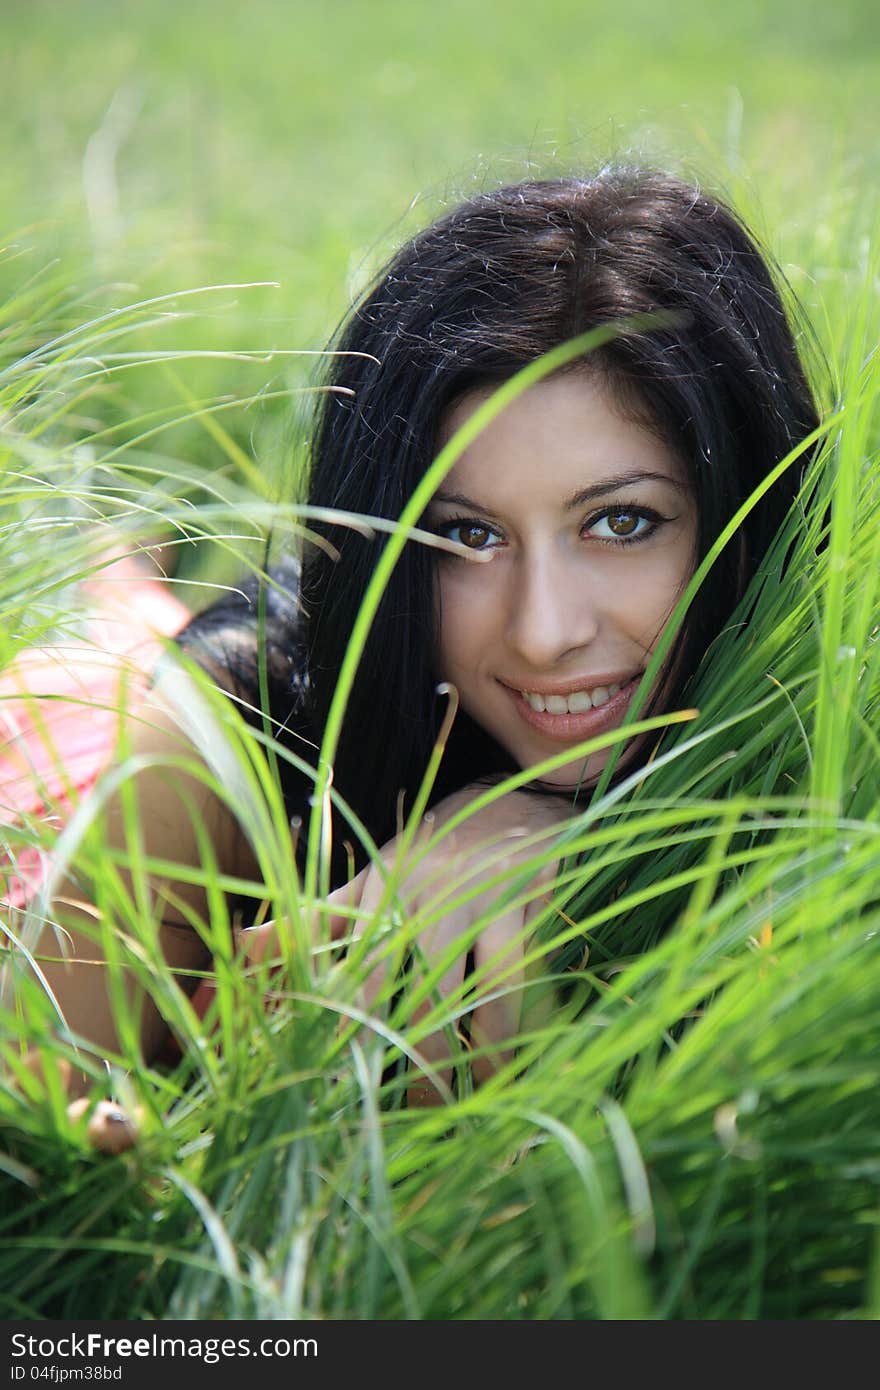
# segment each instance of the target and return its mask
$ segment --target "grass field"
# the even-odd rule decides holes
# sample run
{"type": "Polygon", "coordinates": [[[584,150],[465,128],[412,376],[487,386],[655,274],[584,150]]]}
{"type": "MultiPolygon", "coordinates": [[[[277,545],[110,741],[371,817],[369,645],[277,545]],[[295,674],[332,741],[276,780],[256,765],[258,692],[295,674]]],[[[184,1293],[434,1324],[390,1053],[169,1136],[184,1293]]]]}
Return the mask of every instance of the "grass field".
{"type": "MultiPolygon", "coordinates": [[[[8,3],[0,64],[7,101],[0,141],[0,199],[8,245],[0,286],[59,275],[83,296],[82,313],[195,286],[268,281],[271,285],[182,305],[196,320],[182,322],[167,312],[142,347],[231,349],[320,349],[345,308],[394,244],[457,196],[501,180],[631,158],[684,170],[731,195],[790,270],[812,309],[833,316],[861,238],[872,230],[878,165],[880,21],[869,3],[703,7],[689,0],[665,8],[627,0],[610,17],[600,6],[549,0],[537,24],[529,6],[492,0],[480,5],[364,2],[212,4],[8,3]]],[[[300,380],[307,364],[277,358],[271,368],[188,363],[185,383],[196,393],[266,390],[300,380]]],[[[136,403],[167,403],[168,383],[153,370],[125,387],[136,403]]],[[[183,433],[188,462],[216,465],[215,444],[201,429],[183,433]]],[[[242,439],[287,407],[274,399],[237,424],[242,439]]],[[[104,402],[114,419],[131,419],[133,401],[104,402]]]]}
{"type": "MultiPolygon", "coordinates": [[[[68,1058],[72,1047],[19,954],[4,961],[0,1098],[0,1310],[6,1317],[269,1318],[876,1318],[880,1312],[880,1099],[876,1082],[880,907],[877,404],[880,15],[871,0],[722,6],[547,0],[545,5],[253,0],[249,5],[2,1],[0,184],[0,660],[78,626],[77,589],[107,534],[179,539],[178,590],[191,605],[259,555],[279,502],[296,500],[317,351],[390,248],[459,195],[504,180],[631,159],[683,171],[730,196],[779,260],[817,335],[803,341],[828,419],[825,446],[775,558],[795,547],[783,578],[771,558],[751,593],[750,644],[721,641],[699,679],[700,722],[673,732],[651,777],[572,822],[571,849],[580,856],[541,931],[576,963],[568,999],[524,1039],[517,1073],[423,1113],[405,1109],[386,1062],[421,1038],[404,999],[390,1016],[384,1052],[338,1021],[353,1015],[356,985],[323,956],[292,959],[280,1008],[263,1015],[260,984],[219,964],[220,1055],[151,948],[155,933],[137,890],[127,897],[102,851],[100,807],[65,834],[51,823],[4,828],[5,847],[66,854],[94,884],[111,941],[122,926],[136,943],[136,964],[190,1046],[177,1069],[144,1068],[129,1037],[110,1078],[95,1064],[96,1084],[146,1108],[143,1142],[122,1159],[96,1155],[66,1113],[52,1064],[44,1084],[21,1070],[23,1046],[68,1058]]],[[[268,809],[255,810],[273,916],[297,914],[283,816],[256,741],[218,705],[211,716],[252,790],[262,777],[268,809]]],[[[40,905],[13,930],[34,936],[40,905]]],[[[454,1042],[454,1001],[438,1014],[454,1042]]]]}

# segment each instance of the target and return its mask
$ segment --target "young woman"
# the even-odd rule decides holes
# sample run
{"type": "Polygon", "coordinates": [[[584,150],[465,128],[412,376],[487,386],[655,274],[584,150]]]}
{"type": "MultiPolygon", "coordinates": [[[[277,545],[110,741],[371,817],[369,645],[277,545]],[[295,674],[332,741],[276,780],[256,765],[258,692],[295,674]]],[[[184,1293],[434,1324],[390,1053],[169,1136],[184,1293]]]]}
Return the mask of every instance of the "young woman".
{"type": "MultiPolygon", "coordinates": [[[[677,600],[720,530],[769,472],[817,426],[817,414],[779,293],[766,261],[737,217],[717,199],[666,174],[612,167],[591,178],[519,183],[471,199],[420,233],[397,254],[347,320],[337,339],[315,432],[308,504],[392,522],[399,518],[441,447],[520,369],[592,329],[612,329],[602,344],[527,388],[469,440],[428,501],[419,526],[447,544],[441,549],[410,540],[393,569],[362,654],[333,759],[333,789],[391,858],[401,815],[412,807],[451,701],[459,701],[431,799],[436,830],[506,772],[534,768],[558,754],[555,767],[466,820],[422,859],[405,892],[414,911],[442,880],[463,872],[489,884],[500,854],[515,866],[522,832],[550,828],[591,792],[611,752],[578,753],[578,745],[621,727],[677,600]]],[[[192,621],[178,641],[263,728],[267,718],[281,746],[314,764],[359,609],[389,533],[359,531],[314,511],[315,542],[280,566],[261,593],[255,582],[192,621]]],[[[798,490],[801,465],[783,471],[710,571],[640,712],[655,714],[680,708],[701,656],[729,617],[798,490]]],[[[254,876],[253,855],[232,811],[197,775],[141,772],[136,791],[146,851],[161,860],[198,865],[203,853],[193,825],[204,822],[219,868],[233,877],[254,876]]],[[[464,945],[441,987],[457,989],[466,970],[485,966],[482,980],[514,977],[529,910],[500,911],[476,942],[467,934],[493,895],[488,886],[428,932],[420,945],[434,960],[464,945]]],[[[71,961],[44,967],[75,1033],[112,1052],[117,1034],[101,968],[70,963],[94,959],[94,941],[67,908],[71,961]]],[[[334,811],[331,888],[341,930],[358,910],[361,926],[384,893],[382,873],[368,864],[350,825],[334,811]]],[[[175,968],[197,969],[210,963],[191,916],[207,914],[204,891],[185,880],[156,882],[162,951],[175,968]]],[[[180,714],[173,676],[162,678],[135,740],[147,760],[180,753],[180,714]]],[[[283,758],[279,764],[297,855],[304,860],[314,778],[283,758]]],[[[488,992],[470,1022],[487,1058],[517,1030],[511,1007],[488,992]]],[[[142,1003],[141,1036],[148,1058],[160,1045],[167,1026],[154,1005],[142,1003]]],[[[650,750],[644,737],[626,743],[614,770],[631,770],[650,750]]],[[[247,949],[256,956],[278,941],[276,925],[252,931],[247,949]]],[[[421,1048],[428,1062],[444,1057],[445,1040],[436,1036],[421,1048]]],[[[124,841],[121,810],[110,808],[109,835],[124,841]]],[[[82,897],[82,885],[67,885],[58,898],[82,897]]]]}

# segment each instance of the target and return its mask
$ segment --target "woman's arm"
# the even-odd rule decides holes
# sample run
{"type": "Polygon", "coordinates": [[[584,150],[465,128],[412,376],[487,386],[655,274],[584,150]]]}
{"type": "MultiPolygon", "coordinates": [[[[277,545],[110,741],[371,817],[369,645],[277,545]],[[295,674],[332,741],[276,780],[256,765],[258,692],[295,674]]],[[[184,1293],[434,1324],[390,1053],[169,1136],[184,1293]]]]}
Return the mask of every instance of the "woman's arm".
{"type": "MultiPolygon", "coordinates": [[[[183,757],[191,763],[199,757],[181,730],[181,713],[160,682],[129,720],[131,758],[145,764],[107,804],[103,811],[104,842],[109,858],[131,853],[127,825],[137,825],[138,854],[170,865],[201,867],[199,827],[203,828],[220,872],[237,875],[243,871],[244,838],[229,808],[195,772],[172,765],[183,757]]],[[[53,886],[51,920],[43,930],[37,952],[40,967],[70,1031],[90,1044],[90,1051],[98,1056],[117,1052],[119,1039],[103,941],[107,930],[125,929],[118,922],[101,922],[91,885],[74,875],[53,886]]],[[[173,971],[196,971],[208,965],[208,950],[188,919],[188,912],[205,921],[209,909],[205,887],[169,876],[147,878],[148,901],[137,903],[138,912],[153,915],[161,954],[173,971]]],[[[134,970],[122,968],[127,1014],[139,1021],[140,1048],[146,1061],[153,1060],[167,1035],[167,1026],[150,994],[137,982],[134,970]]],[[[72,1071],[69,1086],[73,1097],[88,1089],[88,1076],[72,1071]]],[[[124,866],[119,871],[124,894],[136,900],[137,889],[124,866]]],[[[124,960],[129,945],[122,939],[120,955],[124,960]]],[[[176,689],[181,690],[180,673],[175,675],[176,689]]]]}

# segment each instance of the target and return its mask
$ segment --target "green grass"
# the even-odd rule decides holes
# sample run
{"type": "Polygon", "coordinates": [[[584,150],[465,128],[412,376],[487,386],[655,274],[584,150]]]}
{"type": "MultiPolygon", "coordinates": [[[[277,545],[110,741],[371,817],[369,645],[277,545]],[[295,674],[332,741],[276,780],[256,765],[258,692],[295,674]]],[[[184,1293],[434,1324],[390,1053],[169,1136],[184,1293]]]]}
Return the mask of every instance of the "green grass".
{"type": "MultiPolygon", "coordinates": [[[[4,18],[8,118],[0,135],[0,213],[9,233],[0,267],[0,636],[4,666],[29,644],[78,632],[77,588],[111,534],[137,545],[170,536],[192,603],[205,585],[261,561],[267,533],[293,537],[312,361],[279,354],[320,345],[370,264],[448,198],[483,183],[635,152],[726,187],[776,251],[811,316],[831,374],[804,342],[827,407],[827,437],[802,501],[748,594],[752,618],[713,647],[694,696],[700,719],[669,729],[648,774],[607,793],[566,830],[570,860],[538,929],[520,1054],[503,1075],[474,1092],[455,1024],[468,1001],[454,997],[417,1023],[409,1016],[430,975],[365,1027],[357,1008],[358,968],[294,940],[275,1011],[262,1009],[263,974],[233,965],[223,894],[200,929],[218,946],[218,1052],[156,954],[134,803],[129,810],[131,892],[104,848],[99,795],[65,830],[46,822],[3,829],[6,845],[51,848],[94,885],[108,958],[138,971],[188,1046],[176,1070],[138,1062],[129,1025],[111,1078],[95,1060],[96,1085],[146,1107],[145,1137],[125,1158],[97,1156],[67,1115],[52,1065],[44,1087],[20,1070],[26,1043],[57,1059],[75,1055],[22,956],[5,958],[0,1093],[0,1308],[6,1317],[271,1318],[875,1318],[880,1312],[876,1023],[880,1001],[880,827],[877,416],[876,142],[861,138],[876,107],[878,57],[873,6],[741,6],[716,13],[683,2],[675,14],[630,0],[612,28],[597,8],[551,0],[537,35],[531,6],[366,4],[130,7],[84,2],[13,7],[4,18]],[[405,1110],[393,1061],[445,1026],[460,1080],[458,1097],[439,1110],[405,1110]],[[552,1011],[540,1007],[549,947],[569,969],[552,1011]]],[[[207,692],[202,731],[216,755],[211,771],[257,838],[269,913],[299,919],[303,901],[290,869],[286,823],[262,743],[207,692]]],[[[381,931],[389,951],[405,949],[418,926],[397,911],[393,881],[381,931]]],[[[111,776],[134,783],[124,745],[111,776]]],[[[36,917],[12,925],[32,939],[36,917]]]]}

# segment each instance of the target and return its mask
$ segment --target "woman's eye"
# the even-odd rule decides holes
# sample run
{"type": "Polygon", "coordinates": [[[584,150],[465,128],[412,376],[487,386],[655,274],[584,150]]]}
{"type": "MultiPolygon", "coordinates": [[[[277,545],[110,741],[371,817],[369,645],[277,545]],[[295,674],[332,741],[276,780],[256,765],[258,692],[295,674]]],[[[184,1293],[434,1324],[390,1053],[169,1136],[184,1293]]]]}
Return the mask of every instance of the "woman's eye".
{"type": "Polygon", "coordinates": [[[618,508],[605,512],[588,526],[589,532],[600,539],[620,541],[643,539],[655,529],[658,519],[642,511],[629,508],[618,508]]]}
{"type": "Polygon", "coordinates": [[[479,550],[491,548],[501,542],[497,532],[486,525],[478,522],[459,522],[446,524],[442,529],[442,533],[446,535],[448,539],[469,549],[479,550]]]}

